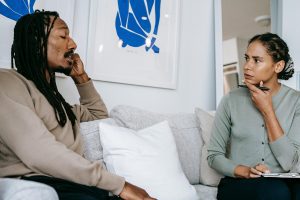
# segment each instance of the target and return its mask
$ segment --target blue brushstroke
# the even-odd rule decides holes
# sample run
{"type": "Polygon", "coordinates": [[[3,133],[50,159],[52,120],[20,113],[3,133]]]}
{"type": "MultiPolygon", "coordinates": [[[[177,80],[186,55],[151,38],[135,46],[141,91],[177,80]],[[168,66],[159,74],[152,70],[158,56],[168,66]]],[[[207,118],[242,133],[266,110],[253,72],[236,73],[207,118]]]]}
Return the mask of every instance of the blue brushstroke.
{"type": "Polygon", "coordinates": [[[147,52],[151,48],[155,53],[159,53],[159,48],[155,45],[156,39],[158,33],[160,17],[160,10],[161,0],[118,0],[118,11],[116,15],[116,19],[115,24],[117,34],[119,39],[123,41],[122,47],[126,47],[128,45],[132,47],[140,47],[144,45],[147,52]],[[150,37],[150,46],[146,46],[146,39],[150,37]],[[151,20],[151,15],[155,15],[155,21],[151,20]]]}
{"type": "Polygon", "coordinates": [[[16,21],[21,17],[24,15],[34,12],[33,7],[36,1],[37,0],[4,0],[5,4],[1,2],[0,3],[0,14],[1,14],[6,17],[15,21],[16,21]]]}

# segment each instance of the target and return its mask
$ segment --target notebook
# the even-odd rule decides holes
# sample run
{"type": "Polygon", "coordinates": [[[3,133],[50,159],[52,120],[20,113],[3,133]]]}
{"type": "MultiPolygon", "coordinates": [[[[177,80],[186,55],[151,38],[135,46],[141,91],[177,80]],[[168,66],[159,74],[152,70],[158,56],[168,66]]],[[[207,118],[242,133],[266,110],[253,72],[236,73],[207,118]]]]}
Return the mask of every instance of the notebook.
{"type": "Polygon", "coordinates": [[[275,178],[300,178],[300,174],[298,173],[265,173],[261,175],[264,177],[275,178]]]}

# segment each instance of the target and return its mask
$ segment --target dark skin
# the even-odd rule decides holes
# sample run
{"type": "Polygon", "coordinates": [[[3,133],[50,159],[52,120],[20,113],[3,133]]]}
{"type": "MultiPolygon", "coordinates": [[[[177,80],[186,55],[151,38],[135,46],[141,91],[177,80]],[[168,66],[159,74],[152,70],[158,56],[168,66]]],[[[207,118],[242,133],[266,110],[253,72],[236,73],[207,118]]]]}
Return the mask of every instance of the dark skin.
{"type": "MultiPolygon", "coordinates": [[[[65,22],[59,18],[57,18],[54,23],[53,29],[51,31],[49,35],[48,42],[47,54],[48,58],[48,64],[50,68],[54,71],[63,73],[68,76],[72,77],[75,83],[78,84],[88,82],[89,78],[86,72],[85,72],[83,63],[80,57],[77,53],[73,53],[76,50],[77,46],[73,39],[69,35],[69,30],[65,22]],[[71,53],[68,54],[68,52],[73,52],[71,53]]],[[[47,71],[46,74],[50,74],[47,71]]],[[[50,79],[48,75],[48,81],[50,79]]]]}
{"type": "MultiPolygon", "coordinates": [[[[278,80],[278,74],[283,70],[285,63],[283,60],[276,62],[274,62],[272,58],[268,53],[265,47],[258,41],[253,41],[255,42],[250,43],[247,49],[245,56],[246,62],[244,66],[244,75],[245,79],[244,82],[250,90],[251,98],[253,103],[261,113],[263,117],[267,131],[268,139],[270,143],[275,141],[279,138],[284,134],[283,130],[277,118],[272,102],[272,96],[276,94],[279,90],[281,86],[278,80]],[[271,89],[268,91],[263,91],[256,87],[258,85],[265,86],[271,89]]],[[[265,164],[259,163],[255,166],[251,167],[240,165],[235,168],[234,173],[236,177],[245,178],[255,178],[260,177],[262,173],[270,173],[269,169],[265,164]]]]}
{"type": "MultiPolygon", "coordinates": [[[[77,47],[76,43],[74,41],[70,36],[68,27],[65,22],[61,18],[57,18],[54,23],[53,28],[49,35],[47,52],[49,69],[50,68],[55,72],[59,72],[71,77],[76,84],[81,84],[86,82],[90,80],[90,79],[86,72],[85,72],[83,63],[80,57],[77,53],[74,53],[77,47]]],[[[148,193],[143,189],[126,182],[119,196],[125,200],[155,200],[154,198],[150,197],[148,193]]],[[[47,80],[50,82],[50,76],[48,71],[46,71],[47,80]]]]}

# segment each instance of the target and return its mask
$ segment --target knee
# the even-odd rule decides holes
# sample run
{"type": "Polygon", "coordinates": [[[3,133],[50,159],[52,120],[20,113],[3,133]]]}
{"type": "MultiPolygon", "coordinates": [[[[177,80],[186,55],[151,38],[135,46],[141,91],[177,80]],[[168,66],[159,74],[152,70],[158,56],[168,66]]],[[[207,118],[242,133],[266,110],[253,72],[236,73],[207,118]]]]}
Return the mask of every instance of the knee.
{"type": "Polygon", "coordinates": [[[282,199],[291,199],[291,195],[290,191],[288,187],[279,187],[275,189],[273,188],[260,188],[256,190],[255,191],[254,195],[256,200],[265,200],[282,199]]]}

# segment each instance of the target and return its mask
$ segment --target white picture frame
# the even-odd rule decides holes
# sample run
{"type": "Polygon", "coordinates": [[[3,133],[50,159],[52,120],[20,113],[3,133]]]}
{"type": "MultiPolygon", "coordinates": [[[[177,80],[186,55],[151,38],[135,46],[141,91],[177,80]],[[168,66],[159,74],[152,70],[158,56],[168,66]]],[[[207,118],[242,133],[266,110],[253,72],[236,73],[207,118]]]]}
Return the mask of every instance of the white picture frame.
{"type": "MultiPolygon", "coordinates": [[[[0,68],[11,68],[11,47],[13,40],[13,35],[14,27],[16,23],[17,22],[13,20],[8,18],[0,14],[0,28],[1,32],[0,43],[0,68]]],[[[34,5],[34,10],[38,9],[41,10],[43,9],[49,11],[57,11],[62,19],[66,22],[69,28],[70,32],[71,34],[73,30],[73,20],[74,14],[75,4],[74,0],[63,0],[65,1],[57,0],[53,0],[49,1],[45,0],[36,0],[35,4],[34,5]]]]}
{"type": "Polygon", "coordinates": [[[146,86],[172,89],[176,89],[177,79],[178,63],[179,11],[180,7],[179,0],[161,0],[160,9],[160,18],[158,32],[155,44],[159,49],[159,53],[155,53],[153,49],[146,51],[144,45],[137,47],[128,46],[124,47],[120,47],[123,41],[117,36],[115,23],[118,10],[118,0],[91,0],[90,7],[90,15],[88,40],[87,63],[87,69],[92,79],[97,80],[120,83],[146,86]]]}

